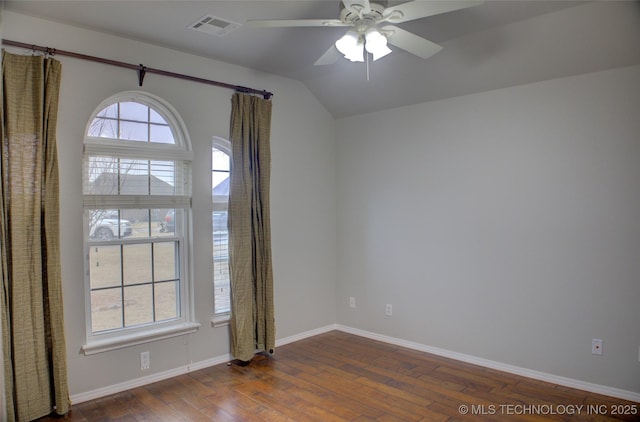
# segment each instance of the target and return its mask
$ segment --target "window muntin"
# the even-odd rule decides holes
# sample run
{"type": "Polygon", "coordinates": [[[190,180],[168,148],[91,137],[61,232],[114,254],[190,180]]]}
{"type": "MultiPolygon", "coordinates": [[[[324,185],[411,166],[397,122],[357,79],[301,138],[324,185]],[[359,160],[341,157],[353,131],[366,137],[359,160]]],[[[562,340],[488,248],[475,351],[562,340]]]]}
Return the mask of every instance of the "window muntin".
{"type": "Polygon", "coordinates": [[[91,122],[87,135],[91,137],[115,139],[166,144],[175,144],[175,138],[171,126],[161,114],[148,105],[132,100],[127,100],[108,105],[98,112],[91,122]]]}
{"type": "Polygon", "coordinates": [[[125,243],[107,244],[91,247],[89,254],[92,333],[97,333],[174,319],[180,316],[179,286],[180,282],[179,257],[179,242],[174,239],[165,239],[142,243],[125,243]]]}
{"type": "Polygon", "coordinates": [[[228,237],[227,218],[229,194],[230,160],[228,142],[214,138],[211,161],[212,165],[212,201],[213,205],[212,218],[213,265],[214,300],[214,313],[219,316],[230,313],[230,291],[228,237]]]}
{"type": "Polygon", "coordinates": [[[85,242],[87,274],[87,334],[89,342],[111,338],[189,322],[192,318],[189,306],[191,286],[188,271],[188,224],[191,188],[190,179],[190,153],[181,121],[154,97],[139,92],[132,96],[126,93],[114,97],[103,104],[88,124],[85,143],[83,185],[85,216],[85,242]],[[165,135],[158,136],[158,130],[165,135]]]}

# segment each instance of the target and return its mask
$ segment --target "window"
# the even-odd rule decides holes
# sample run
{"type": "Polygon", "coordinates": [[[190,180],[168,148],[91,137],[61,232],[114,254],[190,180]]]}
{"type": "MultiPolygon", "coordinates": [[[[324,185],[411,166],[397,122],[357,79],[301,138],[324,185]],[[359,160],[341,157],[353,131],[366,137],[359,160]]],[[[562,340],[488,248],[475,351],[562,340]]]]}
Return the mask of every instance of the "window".
{"type": "Polygon", "coordinates": [[[212,216],[213,264],[214,300],[214,311],[215,315],[214,322],[218,320],[222,321],[227,319],[230,311],[230,295],[228,235],[227,220],[230,174],[230,146],[229,141],[219,138],[214,138],[212,150],[212,216]]]}
{"type": "Polygon", "coordinates": [[[157,98],[141,92],[126,92],[115,96],[102,103],[89,121],[84,142],[83,169],[83,193],[85,240],[87,343],[84,348],[86,354],[139,342],[195,330],[191,308],[192,285],[189,275],[189,225],[191,194],[191,153],[184,125],[175,112],[157,98]]]}

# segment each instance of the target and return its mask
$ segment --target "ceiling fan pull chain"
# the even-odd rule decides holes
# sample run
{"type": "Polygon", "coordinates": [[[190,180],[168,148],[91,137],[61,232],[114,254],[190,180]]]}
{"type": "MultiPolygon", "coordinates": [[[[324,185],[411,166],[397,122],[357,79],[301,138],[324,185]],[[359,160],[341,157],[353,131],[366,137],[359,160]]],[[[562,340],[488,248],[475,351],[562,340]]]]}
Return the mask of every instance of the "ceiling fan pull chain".
{"type": "Polygon", "coordinates": [[[370,65],[369,54],[367,53],[365,53],[366,59],[366,71],[367,81],[371,80],[370,79],[370,65]]]}

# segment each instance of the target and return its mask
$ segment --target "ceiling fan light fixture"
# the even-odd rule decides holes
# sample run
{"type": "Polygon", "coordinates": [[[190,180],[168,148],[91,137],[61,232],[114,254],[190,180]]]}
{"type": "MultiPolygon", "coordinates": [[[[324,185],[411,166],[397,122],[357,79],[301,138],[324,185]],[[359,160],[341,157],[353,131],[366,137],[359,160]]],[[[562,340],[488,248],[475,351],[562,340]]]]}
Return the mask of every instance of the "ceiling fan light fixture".
{"type": "Polygon", "coordinates": [[[387,47],[387,38],[379,31],[375,28],[369,28],[365,33],[365,38],[366,42],[365,47],[367,51],[373,55],[373,60],[375,61],[387,55],[393,51],[387,47]]]}
{"type": "Polygon", "coordinates": [[[360,38],[359,34],[355,31],[349,30],[345,35],[335,42],[335,46],[344,56],[344,57],[353,62],[364,62],[364,45],[360,38]]]}
{"type": "Polygon", "coordinates": [[[364,62],[364,44],[360,41],[354,48],[349,56],[344,56],[348,59],[353,62],[364,62]]]}

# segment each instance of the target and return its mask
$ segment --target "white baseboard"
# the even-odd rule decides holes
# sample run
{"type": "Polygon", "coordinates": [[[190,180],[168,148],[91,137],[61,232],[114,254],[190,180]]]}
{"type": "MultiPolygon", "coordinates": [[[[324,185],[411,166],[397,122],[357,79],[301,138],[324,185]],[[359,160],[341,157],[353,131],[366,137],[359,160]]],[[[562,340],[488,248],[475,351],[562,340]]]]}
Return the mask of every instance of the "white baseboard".
{"type": "Polygon", "coordinates": [[[338,329],[338,326],[335,324],[331,324],[326,326],[311,330],[298,334],[287,337],[282,339],[276,340],[276,345],[277,347],[304,339],[338,329]]]}
{"type": "MultiPolygon", "coordinates": [[[[225,355],[193,363],[169,370],[134,379],[128,381],[70,396],[72,403],[76,404],[96,399],[146,385],[191,372],[231,361],[233,359],[231,354],[225,355]]],[[[320,334],[328,332],[336,329],[336,325],[332,324],[295,335],[276,340],[277,347],[320,334]]]]}
{"type": "Polygon", "coordinates": [[[640,402],[640,393],[633,392],[602,385],[587,382],[515,366],[439,348],[374,333],[337,324],[336,329],[341,331],[375,340],[445,357],[505,372],[580,390],[636,402],[640,402]]]}
{"type": "MultiPolygon", "coordinates": [[[[506,364],[431,346],[387,336],[337,324],[331,324],[326,326],[276,340],[276,348],[281,346],[331,331],[337,330],[367,338],[465,362],[522,376],[608,396],[636,402],[640,402],[640,394],[633,392],[559,376],[506,364]]],[[[76,404],[96,399],[170,378],[230,361],[232,358],[230,354],[225,355],[197,362],[166,371],[71,396],[71,401],[76,404]]]]}
{"type": "Polygon", "coordinates": [[[128,381],[97,389],[82,393],[71,395],[70,399],[73,404],[76,404],[96,399],[153,383],[219,364],[228,362],[232,359],[230,355],[225,355],[186,365],[173,369],[153,374],[128,381]]]}

